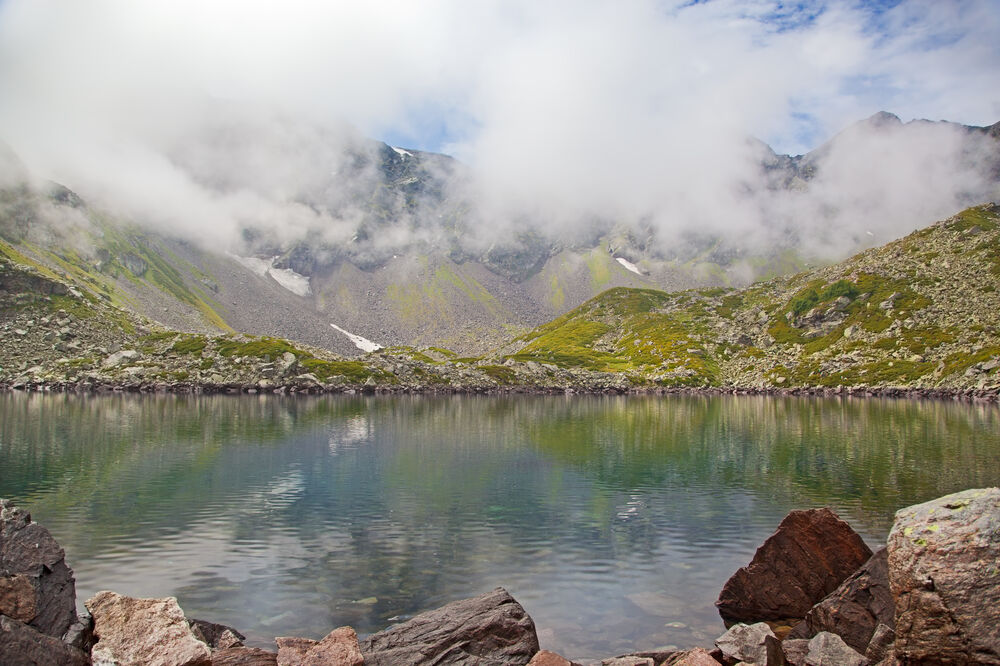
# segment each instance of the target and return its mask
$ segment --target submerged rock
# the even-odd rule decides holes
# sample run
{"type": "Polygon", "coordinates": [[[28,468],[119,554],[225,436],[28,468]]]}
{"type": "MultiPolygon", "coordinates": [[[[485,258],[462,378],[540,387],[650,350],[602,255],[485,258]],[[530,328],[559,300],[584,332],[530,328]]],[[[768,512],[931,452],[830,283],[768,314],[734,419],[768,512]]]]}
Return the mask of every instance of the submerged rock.
{"type": "Polygon", "coordinates": [[[75,608],[75,582],[72,571],[65,562],[65,553],[46,528],[32,521],[28,513],[16,507],[8,500],[0,500],[0,614],[21,621],[39,632],[60,639],[77,619],[75,608]]]}
{"type": "Polygon", "coordinates": [[[475,664],[479,666],[505,666],[528,663],[540,649],[533,621],[520,604],[502,587],[497,589],[474,598],[457,601],[435,610],[420,614],[406,622],[392,626],[367,638],[361,644],[366,666],[400,666],[432,663],[437,665],[454,664],[475,664]]]}
{"type": "Polygon", "coordinates": [[[906,664],[939,663],[1000,664],[1000,488],[964,491],[897,511],[888,542],[889,581],[895,601],[896,619],[895,655],[906,664]]]}
{"type": "Polygon", "coordinates": [[[730,621],[774,620],[803,617],[815,603],[831,592],[871,557],[871,551],[855,531],[828,508],[789,512],[775,531],[758,549],[749,565],[740,569],[726,582],[716,604],[723,619],[730,621]]]}
{"type": "Polygon", "coordinates": [[[849,646],[860,652],[865,652],[878,625],[895,626],[894,602],[889,586],[887,549],[883,548],[878,551],[859,569],[845,580],[837,589],[810,609],[804,620],[795,627],[789,635],[790,638],[809,638],[822,631],[826,631],[839,635],[849,646]]]}
{"type": "Polygon", "coordinates": [[[129,597],[103,590],[85,603],[94,619],[94,633],[98,640],[91,652],[94,664],[114,664],[118,666],[210,666],[212,659],[209,647],[195,636],[174,597],[143,599],[129,597]]]}

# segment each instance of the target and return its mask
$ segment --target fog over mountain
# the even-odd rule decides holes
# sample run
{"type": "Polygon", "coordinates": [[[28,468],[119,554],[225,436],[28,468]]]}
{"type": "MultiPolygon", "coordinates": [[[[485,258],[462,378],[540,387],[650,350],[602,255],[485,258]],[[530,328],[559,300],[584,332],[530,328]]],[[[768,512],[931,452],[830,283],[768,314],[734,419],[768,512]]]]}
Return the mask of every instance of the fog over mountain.
{"type": "Polygon", "coordinates": [[[7,0],[0,5],[0,133],[36,178],[58,181],[105,210],[160,230],[235,252],[285,251],[304,241],[323,252],[340,247],[364,266],[416,243],[474,255],[529,233],[564,244],[587,244],[616,229],[629,229],[643,250],[674,257],[692,239],[720,237],[740,251],[787,245],[833,259],[867,243],[883,242],[976,202],[998,198],[995,140],[961,125],[990,126],[1000,118],[1000,18],[992,2],[858,4],[752,2],[463,2],[447,0],[419,3],[212,2],[134,3],[121,1],[7,0]],[[912,118],[945,118],[956,123],[906,122],[884,115],[853,125],[881,109],[912,118]]]}

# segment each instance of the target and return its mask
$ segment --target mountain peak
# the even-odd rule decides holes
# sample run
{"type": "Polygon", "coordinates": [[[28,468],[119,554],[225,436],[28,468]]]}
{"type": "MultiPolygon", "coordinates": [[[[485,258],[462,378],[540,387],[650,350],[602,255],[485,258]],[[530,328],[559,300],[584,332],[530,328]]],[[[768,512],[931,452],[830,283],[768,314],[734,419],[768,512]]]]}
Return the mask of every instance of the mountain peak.
{"type": "Polygon", "coordinates": [[[884,111],[879,111],[863,121],[863,123],[875,128],[879,128],[902,125],[902,122],[900,118],[894,114],[884,111]]]}

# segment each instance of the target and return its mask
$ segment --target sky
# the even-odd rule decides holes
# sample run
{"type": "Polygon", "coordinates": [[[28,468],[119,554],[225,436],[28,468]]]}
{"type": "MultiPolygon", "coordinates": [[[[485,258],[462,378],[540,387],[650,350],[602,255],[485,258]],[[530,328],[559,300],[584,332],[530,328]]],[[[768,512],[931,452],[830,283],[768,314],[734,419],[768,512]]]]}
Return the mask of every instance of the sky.
{"type": "Polygon", "coordinates": [[[309,211],[287,211],[279,187],[258,188],[221,200],[177,167],[169,148],[203,130],[208,116],[216,123],[221,109],[261,109],[263,115],[331,127],[351,126],[364,135],[404,147],[449,153],[472,167],[484,201],[498,204],[493,217],[511,217],[525,211],[565,224],[593,212],[604,216],[665,219],[663,210],[699,211],[719,219],[733,217],[729,202],[713,203],[718,186],[744,178],[742,147],[747,135],[762,139],[780,153],[799,154],[811,150],[855,122],[884,109],[907,121],[920,118],[989,126],[1000,118],[1000,0],[887,0],[872,2],[741,0],[368,0],[361,2],[294,0],[148,0],[1,0],[0,5],[0,135],[37,174],[64,182],[92,197],[121,196],[120,206],[135,213],[147,201],[164,221],[184,217],[191,230],[205,230],[207,220],[225,236],[250,215],[310,226],[309,211]]]}

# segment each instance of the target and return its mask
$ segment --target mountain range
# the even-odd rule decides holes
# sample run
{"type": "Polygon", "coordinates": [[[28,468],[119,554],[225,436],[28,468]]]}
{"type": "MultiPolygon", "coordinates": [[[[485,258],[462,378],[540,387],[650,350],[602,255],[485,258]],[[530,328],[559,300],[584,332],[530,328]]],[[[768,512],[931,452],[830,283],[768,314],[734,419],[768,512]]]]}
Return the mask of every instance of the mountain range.
{"type": "MultiPolygon", "coordinates": [[[[912,229],[973,203],[1000,199],[1000,123],[984,128],[920,121],[905,123],[883,112],[855,125],[804,156],[777,155],[763,143],[747,140],[757,166],[754,178],[741,184],[745,203],[762,211],[753,235],[653,224],[647,220],[588,220],[572,233],[550,231],[537,219],[516,220],[494,239],[478,231],[481,219],[467,167],[450,158],[358,138],[336,157],[336,178],[293,179],[324,156],[275,143],[302,163],[288,167],[288,195],[295,205],[347,223],[334,235],[303,227],[298,234],[249,223],[230,247],[213,247],[90,201],[64,185],[35,180],[11,149],[0,149],[0,250],[4,299],[2,381],[24,385],[79,382],[273,387],[305,375],[305,385],[500,386],[790,386],[891,384],[969,388],[990,384],[994,329],[992,306],[997,207],[980,206],[881,247],[872,247],[901,223],[862,218],[870,188],[832,192],[840,174],[882,168],[947,147],[940,160],[960,183],[922,201],[919,215],[900,205],[912,229]]],[[[177,159],[219,192],[254,186],[248,176],[222,178],[245,142],[239,128],[227,128],[178,147],[177,159]]],[[[900,180],[924,177],[901,169],[900,180]]]]}

